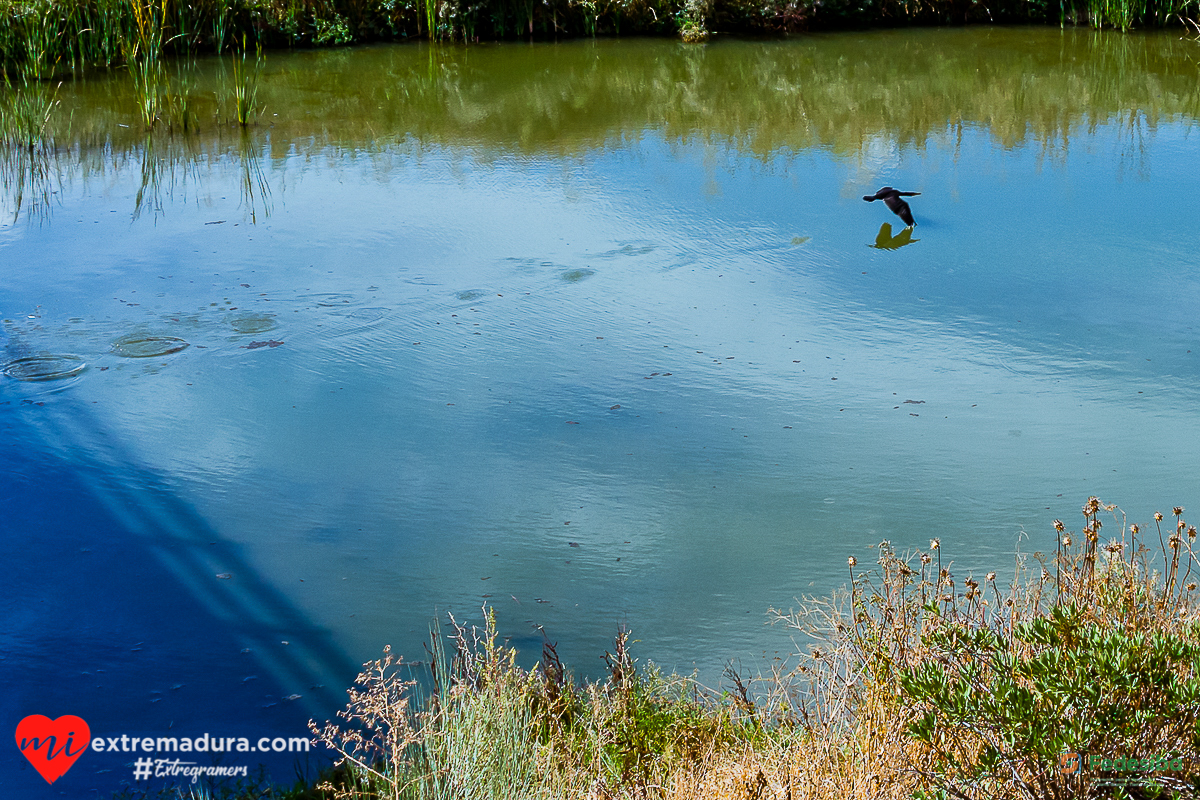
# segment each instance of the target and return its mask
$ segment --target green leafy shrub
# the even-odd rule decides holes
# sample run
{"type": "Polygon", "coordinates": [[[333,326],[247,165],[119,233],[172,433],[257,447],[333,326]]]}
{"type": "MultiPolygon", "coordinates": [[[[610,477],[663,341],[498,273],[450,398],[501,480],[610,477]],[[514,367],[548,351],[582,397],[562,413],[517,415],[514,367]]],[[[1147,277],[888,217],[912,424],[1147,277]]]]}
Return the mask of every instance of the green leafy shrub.
{"type": "Polygon", "coordinates": [[[1191,761],[1200,756],[1200,645],[1195,628],[1180,633],[1127,631],[1091,622],[1083,610],[1074,604],[1052,607],[1049,615],[1016,625],[1010,635],[962,621],[945,620],[931,607],[931,620],[941,622],[925,639],[930,648],[927,662],[901,671],[900,682],[906,699],[924,712],[908,732],[929,747],[932,757],[923,772],[957,797],[1015,782],[1027,797],[1052,799],[1068,795],[1091,775],[1064,774],[1059,762],[1065,753],[1112,758],[1163,756],[1191,761]]]}

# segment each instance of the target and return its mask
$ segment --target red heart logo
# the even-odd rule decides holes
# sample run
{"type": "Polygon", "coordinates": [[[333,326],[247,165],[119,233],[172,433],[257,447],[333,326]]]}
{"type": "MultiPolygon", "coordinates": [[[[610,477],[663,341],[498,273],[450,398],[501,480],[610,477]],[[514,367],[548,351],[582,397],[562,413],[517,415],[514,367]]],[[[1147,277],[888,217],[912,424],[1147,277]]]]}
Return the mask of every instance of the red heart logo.
{"type": "Polygon", "coordinates": [[[90,741],[90,728],[84,720],[77,716],[65,715],[54,720],[42,715],[30,715],[21,720],[16,729],[15,737],[18,748],[47,782],[51,784],[67,772],[82,753],[88,748],[90,741]]]}

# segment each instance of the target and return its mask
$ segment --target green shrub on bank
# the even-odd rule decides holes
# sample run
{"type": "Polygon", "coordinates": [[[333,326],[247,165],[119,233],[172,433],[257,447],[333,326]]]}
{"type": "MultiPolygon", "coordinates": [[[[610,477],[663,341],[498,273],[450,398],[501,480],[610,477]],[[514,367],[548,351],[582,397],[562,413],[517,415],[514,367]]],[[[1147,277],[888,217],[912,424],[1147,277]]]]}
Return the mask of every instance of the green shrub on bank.
{"type": "MultiPolygon", "coordinates": [[[[1087,758],[1126,758],[1129,753],[1192,764],[1200,754],[1200,648],[1196,632],[1146,634],[1107,629],[1087,621],[1083,610],[1075,606],[1054,607],[1049,616],[1020,624],[1009,638],[988,629],[972,629],[951,623],[929,637],[936,659],[904,672],[900,681],[906,696],[926,711],[909,731],[935,753],[926,771],[930,777],[959,796],[996,782],[1016,781],[1029,797],[1052,799],[1060,795],[1063,754],[1078,753],[1087,758]]],[[[1182,785],[1178,775],[1153,775],[1159,786],[1182,785]]]]}
{"type": "MultiPolygon", "coordinates": [[[[1046,611],[1034,609],[1004,617],[976,604],[963,613],[945,614],[937,601],[928,604],[923,618],[925,661],[899,671],[903,695],[920,713],[908,733],[929,747],[930,758],[922,773],[939,788],[961,798],[990,796],[1000,786],[1016,785],[1026,797],[1053,800],[1065,796],[1083,795],[1103,778],[1092,770],[1064,771],[1063,755],[1076,753],[1085,760],[1154,759],[1175,763],[1178,768],[1137,777],[1159,790],[1190,790],[1177,766],[1200,764],[1200,623],[1195,614],[1195,583],[1187,581],[1194,564],[1191,546],[1197,532],[1182,521],[1182,508],[1176,508],[1177,528],[1163,545],[1163,572],[1156,572],[1151,549],[1136,541],[1139,527],[1122,528],[1120,537],[1100,546],[1101,504],[1093,497],[1085,508],[1084,540],[1075,547],[1059,522],[1059,553],[1054,562],[1054,594],[1046,611]]],[[[1129,772],[1110,777],[1128,780],[1129,772]]]]}

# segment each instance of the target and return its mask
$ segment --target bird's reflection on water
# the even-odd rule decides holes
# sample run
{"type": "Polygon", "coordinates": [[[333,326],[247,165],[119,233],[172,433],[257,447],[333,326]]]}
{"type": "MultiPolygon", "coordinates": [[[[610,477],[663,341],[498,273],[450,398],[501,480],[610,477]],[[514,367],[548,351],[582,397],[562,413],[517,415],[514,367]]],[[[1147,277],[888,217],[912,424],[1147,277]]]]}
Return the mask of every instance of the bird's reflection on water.
{"type": "Polygon", "coordinates": [[[921,241],[912,237],[913,227],[906,227],[898,234],[893,236],[891,223],[882,223],[874,243],[868,246],[879,249],[894,250],[921,241]]]}

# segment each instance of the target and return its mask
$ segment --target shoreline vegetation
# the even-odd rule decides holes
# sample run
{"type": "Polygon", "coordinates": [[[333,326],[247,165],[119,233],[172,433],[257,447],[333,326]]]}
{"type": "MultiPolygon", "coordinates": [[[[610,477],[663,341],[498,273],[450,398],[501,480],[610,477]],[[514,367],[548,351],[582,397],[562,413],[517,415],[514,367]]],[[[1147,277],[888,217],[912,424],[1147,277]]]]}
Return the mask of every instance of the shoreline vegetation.
{"type": "Polygon", "coordinates": [[[831,599],[806,601],[799,611],[773,611],[774,619],[810,643],[794,662],[752,679],[727,670],[721,691],[704,688],[694,677],[668,676],[632,657],[628,630],[619,629],[612,650],[604,654],[608,675],[592,683],[573,680],[548,639],[535,667],[521,668],[514,650],[498,643],[493,615],[485,608],[483,626],[470,628],[450,618],[448,635],[432,631],[431,685],[420,685],[391,651],[364,667],[337,722],[310,725],[315,738],[340,760],[314,784],[287,791],[177,794],[190,800],[231,797],[343,800],[623,799],[916,798],[923,800],[1066,800],[1070,798],[1187,798],[1200,796],[1200,566],[1195,556],[1196,530],[1177,508],[1147,526],[1129,525],[1120,509],[1089,498],[1078,534],[1056,520],[1056,552],[1017,555],[1010,583],[995,574],[960,576],[936,539],[927,550],[901,555],[886,541],[877,545],[877,564],[869,569],[848,558],[848,585],[831,599]]]}
{"type": "Polygon", "coordinates": [[[906,25],[1017,24],[1057,24],[1121,30],[1180,27],[1200,35],[1200,0],[541,0],[191,0],[0,0],[0,66],[11,89],[81,75],[90,70],[127,66],[145,100],[144,117],[151,124],[157,117],[159,95],[145,91],[164,82],[164,58],[233,53],[235,65],[265,48],[325,47],[383,41],[425,40],[443,42],[542,40],[631,35],[677,36],[686,42],[707,42],[712,32],[759,35],[906,25]]]}

